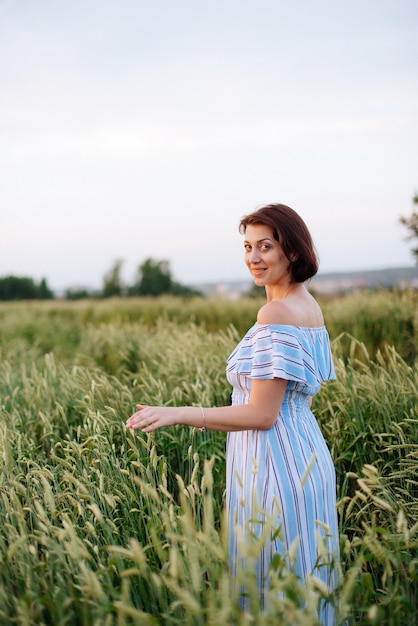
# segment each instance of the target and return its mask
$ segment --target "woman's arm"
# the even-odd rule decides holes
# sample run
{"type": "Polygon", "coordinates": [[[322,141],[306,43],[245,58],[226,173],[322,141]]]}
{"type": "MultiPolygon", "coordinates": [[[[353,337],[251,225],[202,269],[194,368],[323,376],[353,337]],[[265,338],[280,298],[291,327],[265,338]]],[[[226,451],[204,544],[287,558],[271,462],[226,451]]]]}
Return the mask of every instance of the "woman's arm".
{"type": "Polygon", "coordinates": [[[273,379],[271,380],[252,380],[250,399],[249,404],[222,407],[204,408],[204,416],[200,407],[166,407],[137,405],[137,411],[126,421],[126,427],[134,429],[140,429],[144,432],[151,432],[157,429],[180,424],[200,428],[204,427],[208,429],[226,432],[230,431],[251,430],[265,430],[271,428],[278,416],[287,385],[287,381],[283,379],[273,379]]]}

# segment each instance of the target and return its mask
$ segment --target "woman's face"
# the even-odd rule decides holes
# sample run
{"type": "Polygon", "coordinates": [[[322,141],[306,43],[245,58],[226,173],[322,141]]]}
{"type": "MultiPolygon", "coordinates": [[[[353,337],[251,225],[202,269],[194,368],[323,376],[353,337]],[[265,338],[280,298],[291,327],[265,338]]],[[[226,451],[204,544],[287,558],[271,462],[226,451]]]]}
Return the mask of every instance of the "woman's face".
{"type": "Polygon", "coordinates": [[[274,237],[272,228],[268,226],[260,224],[247,225],[244,241],[245,255],[245,262],[257,286],[277,285],[283,282],[288,283],[290,278],[290,262],[285,255],[281,245],[274,237]]]}

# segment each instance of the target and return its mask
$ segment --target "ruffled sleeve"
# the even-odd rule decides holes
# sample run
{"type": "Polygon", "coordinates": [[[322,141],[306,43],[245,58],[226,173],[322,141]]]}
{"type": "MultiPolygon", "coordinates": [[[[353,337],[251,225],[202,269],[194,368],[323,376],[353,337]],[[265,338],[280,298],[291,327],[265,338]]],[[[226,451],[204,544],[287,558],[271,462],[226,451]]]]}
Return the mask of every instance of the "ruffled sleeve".
{"type": "Polygon", "coordinates": [[[232,370],[237,374],[254,379],[267,379],[280,378],[306,385],[313,388],[318,388],[322,382],[335,377],[328,335],[325,327],[315,328],[304,328],[292,326],[255,324],[248,332],[228,359],[227,371],[232,370]]]}

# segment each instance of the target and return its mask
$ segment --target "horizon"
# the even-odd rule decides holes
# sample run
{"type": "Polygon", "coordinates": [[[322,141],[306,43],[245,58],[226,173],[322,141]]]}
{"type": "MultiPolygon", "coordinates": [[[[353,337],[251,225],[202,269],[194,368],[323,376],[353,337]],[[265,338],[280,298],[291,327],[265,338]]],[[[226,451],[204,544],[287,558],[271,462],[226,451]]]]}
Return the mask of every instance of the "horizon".
{"type": "MultiPolygon", "coordinates": [[[[319,269],[318,273],[311,279],[313,280],[324,277],[341,276],[354,276],[364,274],[371,274],[376,273],[404,271],[411,272],[414,270],[418,274],[418,265],[403,265],[399,266],[395,265],[376,268],[368,268],[349,270],[322,271],[319,269]]],[[[176,276],[172,276],[175,281],[187,287],[212,286],[226,284],[240,284],[247,283],[251,285],[254,281],[248,271],[247,273],[249,275],[236,278],[227,279],[223,278],[193,282],[194,283],[188,283],[178,280],[176,276]]],[[[63,293],[67,290],[76,289],[85,289],[92,292],[99,291],[104,285],[97,285],[73,284],[55,289],[49,285],[54,293],[63,293]]],[[[122,278],[122,282],[124,286],[129,286],[133,282],[122,278]]]]}

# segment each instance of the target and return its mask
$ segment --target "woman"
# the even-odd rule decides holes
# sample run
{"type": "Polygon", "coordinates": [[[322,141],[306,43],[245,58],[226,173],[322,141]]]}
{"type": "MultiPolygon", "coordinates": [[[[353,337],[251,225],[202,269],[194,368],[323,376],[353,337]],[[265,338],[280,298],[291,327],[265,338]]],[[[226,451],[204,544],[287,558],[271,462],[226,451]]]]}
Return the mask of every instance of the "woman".
{"type": "MultiPolygon", "coordinates": [[[[328,449],[310,408],[311,399],[318,391],[322,382],[335,377],[328,337],[320,307],[303,284],[317,273],[318,263],[309,231],[300,216],[292,209],[284,205],[276,204],[266,206],[243,218],[239,229],[244,236],[245,261],[256,285],[265,287],[267,302],[258,312],[257,321],[240,342],[228,359],[227,377],[233,388],[232,405],[213,408],[191,407],[156,407],[137,405],[137,412],[127,420],[127,427],[149,432],[159,428],[180,424],[228,432],[227,443],[227,489],[226,502],[229,524],[229,552],[231,571],[234,576],[243,561],[243,550],[249,534],[260,535],[267,519],[278,532],[268,533],[256,565],[256,576],[261,598],[269,583],[268,569],[272,557],[277,552],[285,556],[292,545],[292,569],[303,581],[310,573],[320,578],[331,591],[334,586],[332,560],[338,558],[338,531],[336,509],[335,471],[328,449]],[[318,567],[318,537],[321,533],[328,557],[323,565],[318,567]]],[[[322,606],[320,619],[323,625],[334,624],[332,606],[322,606]]]]}

